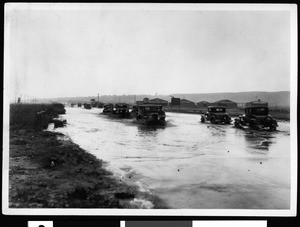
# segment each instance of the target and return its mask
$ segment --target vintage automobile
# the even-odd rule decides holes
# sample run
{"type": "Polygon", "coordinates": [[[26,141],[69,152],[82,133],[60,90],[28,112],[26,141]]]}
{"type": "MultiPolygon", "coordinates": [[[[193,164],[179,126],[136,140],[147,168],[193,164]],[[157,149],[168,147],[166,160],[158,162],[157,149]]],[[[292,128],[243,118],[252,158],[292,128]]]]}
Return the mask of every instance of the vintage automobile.
{"type": "Polygon", "coordinates": [[[112,103],[106,103],[108,104],[104,104],[103,109],[103,114],[113,113],[114,111],[114,107],[112,103]]]}
{"type": "Polygon", "coordinates": [[[231,118],[227,112],[226,114],[226,108],[221,106],[209,106],[208,109],[207,113],[201,116],[201,122],[203,123],[207,121],[209,121],[213,124],[230,124],[231,122],[231,118]]]}
{"type": "Polygon", "coordinates": [[[130,112],[130,116],[133,118],[136,118],[137,114],[137,109],[138,111],[137,106],[138,105],[133,105],[130,112]]]}
{"type": "Polygon", "coordinates": [[[165,118],[166,116],[164,111],[163,110],[161,105],[147,104],[143,104],[141,105],[137,105],[136,108],[136,117],[137,121],[143,124],[152,125],[160,125],[165,123],[165,118]]]}
{"type": "Polygon", "coordinates": [[[119,103],[115,104],[115,109],[114,114],[115,114],[120,117],[124,118],[126,117],[130,117],[129,106],[128,104],[124,103],[119,103]]]}
{"type": "Polygon", "coordinates": [[[85,109],[91,109],[92,107],[91,108],[91,104],[87,103],[84,103],[83,105],[85,109]]]}
{"type": "Polygon", "coordinates": [[[270,115],[269,114],[269,108],[266,106],[251,106],[245,108],[245,114],[241,115],[237,118],[236,118],[234,123],[235,127],[246,129],[244,128],[249,128],[257,130],[264,130],[275,131],[278,126],[278,124],[276,120],[270,115]]]}
{"type": "Polygon", "coordinates": [[[103,108],[104,107],[104,103],[98,102],[97,104],[97,108],[103,108]]]}

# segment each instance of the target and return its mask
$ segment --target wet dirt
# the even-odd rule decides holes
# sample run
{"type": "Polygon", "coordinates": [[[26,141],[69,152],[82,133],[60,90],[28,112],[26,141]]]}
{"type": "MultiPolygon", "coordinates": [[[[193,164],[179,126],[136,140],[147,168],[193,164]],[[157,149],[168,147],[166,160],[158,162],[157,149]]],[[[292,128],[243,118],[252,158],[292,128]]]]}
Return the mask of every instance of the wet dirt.
{"type": "Polygon", "coordinates": [[[10,131],[9,170],[9,207],[12,208],[137,208],[136,200],[147,201],[147,207],[140,204],[140,208],[164,208],[166,207],[161,200],[154,196],[138,190],[137,186],[128,184],[112,175],[113,174],[105,169],[106,163],[87,152],[82,149],[60,133],[55,132],[15,129],[10,131]]]}

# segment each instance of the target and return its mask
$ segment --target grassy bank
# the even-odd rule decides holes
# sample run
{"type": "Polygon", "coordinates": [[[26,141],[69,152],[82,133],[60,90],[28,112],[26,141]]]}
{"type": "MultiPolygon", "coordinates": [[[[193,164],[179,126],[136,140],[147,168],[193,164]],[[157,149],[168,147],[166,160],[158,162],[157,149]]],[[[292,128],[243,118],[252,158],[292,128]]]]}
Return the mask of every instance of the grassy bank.
{"type": "MultiPolygon", "coordinates": [[[[26,116],[20,119],[29,119],[31,123],[19,121],[11,126],[10,130],[9,171],[9,207],[12,208],[166,208],[162,201],[155,196],[145,192],[140,192],[136,186],[127,184],[122,180],[115,177],[108,171],[105,168],[106,163],[87,152],[59,133],[50,132],[36,129],[33,124],[34,120],[26,116]]],[[[31,117],[35,117],[35,111],[42,111],[37,106],[33,106],[34,112],[29,106],[19,108],[19,111],[26,109],[31,117]]],[[[16,115],[12,117],[23,115],[14,113],[16,115]]]]}
{"type": "Polygon", "coordinates": [[[52,104],[10,104],[10,127],[14,127],[26,129],[43,129],[47,128],[48,124],[53,122],[53,118],[58,117],[59,114],[64,114],[65,112],[64,105],[59,103],[56,103],[52,104]]]}

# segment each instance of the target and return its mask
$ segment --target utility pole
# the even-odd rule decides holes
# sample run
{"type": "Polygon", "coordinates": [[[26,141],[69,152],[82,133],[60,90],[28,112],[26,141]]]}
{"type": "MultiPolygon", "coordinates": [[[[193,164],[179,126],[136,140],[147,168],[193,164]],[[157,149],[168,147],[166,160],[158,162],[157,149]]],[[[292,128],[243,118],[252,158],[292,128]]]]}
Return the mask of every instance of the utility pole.
{"type": "Polygon", "coordinates": [[[99,92],[98,94],[98,104],[99,102],[99,92]]]}

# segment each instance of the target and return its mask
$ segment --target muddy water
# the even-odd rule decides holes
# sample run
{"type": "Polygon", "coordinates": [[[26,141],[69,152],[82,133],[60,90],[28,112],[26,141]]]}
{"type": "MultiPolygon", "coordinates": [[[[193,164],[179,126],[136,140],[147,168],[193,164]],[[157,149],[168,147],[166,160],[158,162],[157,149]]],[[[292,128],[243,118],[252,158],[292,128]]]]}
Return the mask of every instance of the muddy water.
{"type": "Polygon", "coordinates": [[[56,129],[68,136],[76,143],[99,158],[108,162],[108,168],[117,175],[123,177],[126,181],[138,184],[142,190],[147,190],[163,199],[170,208],[194,208],[205,209],[209,208],[220,209],[233,208],[242,209],[288,209],[290,197],[290,147],[289,122],[279,122],[278,132],[269,133],[247,132],[235,128],[231,125],[212,125],[208,123],[200,123],[200,116],[191,114],[167,113],[167,125],[163,127],[149,127],[138,125],[133,119],[113,119],[101,114],[102,109],[93,109],[89,110],[78,108],[67,108],[67,112],[64,116],[68,123],[67,127],[56,129]]]}

